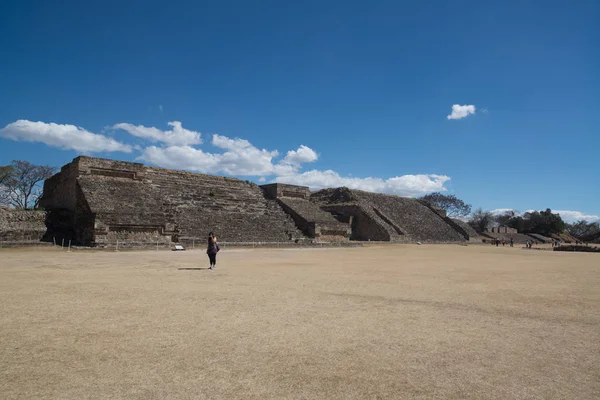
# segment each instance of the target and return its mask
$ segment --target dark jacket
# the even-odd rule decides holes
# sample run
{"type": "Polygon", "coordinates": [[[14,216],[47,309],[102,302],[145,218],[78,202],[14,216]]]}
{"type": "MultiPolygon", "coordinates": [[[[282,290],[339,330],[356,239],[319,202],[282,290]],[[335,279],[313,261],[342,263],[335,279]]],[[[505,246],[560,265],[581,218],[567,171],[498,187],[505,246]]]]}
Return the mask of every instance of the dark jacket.
{"type": "Polygon", "coordinates": [[[216,254],[220,249],[217,243],[212,241],[211,240],[208,244],[207,249],[207,254],[216,254]]]}

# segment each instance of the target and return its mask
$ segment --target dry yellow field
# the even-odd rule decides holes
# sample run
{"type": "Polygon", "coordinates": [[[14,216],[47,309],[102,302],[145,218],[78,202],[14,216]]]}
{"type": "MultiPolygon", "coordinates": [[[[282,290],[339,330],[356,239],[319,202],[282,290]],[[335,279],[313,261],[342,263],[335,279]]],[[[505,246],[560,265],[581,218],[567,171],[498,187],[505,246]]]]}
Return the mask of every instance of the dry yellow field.
{"type": "Polygon", "coordinates": [[[57,249],[0,250],[0,399],[487,399],[600,399],[600,254],[563,253],[487,246],[411,245],[362,248],[313,250],[222,250],[216,271],[206,270],[207,260],[202,251],[170,252],[62,252],[57,249]]]}

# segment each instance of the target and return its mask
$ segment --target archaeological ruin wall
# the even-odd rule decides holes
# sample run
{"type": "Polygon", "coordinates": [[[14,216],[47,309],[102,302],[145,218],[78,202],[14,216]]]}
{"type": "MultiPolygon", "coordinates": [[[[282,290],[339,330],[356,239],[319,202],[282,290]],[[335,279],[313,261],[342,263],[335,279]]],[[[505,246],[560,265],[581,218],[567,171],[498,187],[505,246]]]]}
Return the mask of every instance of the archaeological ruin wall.
{"type": "Polygon", "coordinates": [[[178,242],[182,239],[204,239],[209,231],[213,231],[221,241],[238,242],[250,241],[263,242],[277,242],[294,240],[304,237],[292,220],[274,200],[267,199],[258,185],[236,179],[149,167],[142,164],[87,157],[78,157],[45,183],[44,194],[40,203],[50,214],[49,226],[58,235],[70,236],[76,243],[101,246],[113,242],[164,243],[178,242]]]}
{"type": "Polygon", "coordinates": [[[330,213],[321,209],[319,205],[310,201],[310,191],[308,187],[275,183],[261,186],[267,197],[277,200],[282,209],[291,216],[299,229],[307,236],[321,242],[338,242],[349,241],[351,234],[351,228],[350,221],[339,221],[330,213]]]}
{"type": "Polygon", "coordinates": [[[0,207],[0,242],[33,242],[40,241],[46,233],[46,224],[45,226],[46,213],[42,211],[32,210],[16,210],[0,207]]]}
{"type": "Polygon", "coordinates": [[[320,242],[349,241],[383,241],[403,243],[420,242],[463,242],[470,239],[471,233],[459,223],[448,218],[442,211],[415,199],[340,188],[311,192],[308,187],[282,184],[259,185],[238,179],[150,167],[142,164],[89,157],[77,157],[46,182],[40,204],[46,211],[47,236],[72,241],[76,244],[106,247],[115,243],[167,244],[193,240],[202,241],[210,230],[223,242],[303,242],[308,239],[320,242]]]}
{"type": "Polygon", "coordinates": [[[493,233],[506,233],[510,234],[513,233],[518,233],[517,230],[517,229],[505,226],[499,226],[497,227],[491,227],[487,229],[486,228],[486,232],[493,233]]]}
{"type": "Polygon", "coordinates": [[[356,240],[376,240],[398,242],[464,242],[466,239],[463,232],[456,229],[455,225],[448,222],[445,217],[414,199],[397,196],[367,192],[345,188],[325,189],[312,194],[311,199],[321,205],[322,209],[343,214],[353,215],[352,238],[356,240]]]}

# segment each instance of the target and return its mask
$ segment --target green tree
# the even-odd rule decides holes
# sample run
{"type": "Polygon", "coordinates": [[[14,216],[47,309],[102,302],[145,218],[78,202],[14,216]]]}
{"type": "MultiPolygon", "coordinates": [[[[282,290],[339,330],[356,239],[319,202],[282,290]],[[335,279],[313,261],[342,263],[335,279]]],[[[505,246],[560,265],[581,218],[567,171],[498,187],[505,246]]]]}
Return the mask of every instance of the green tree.
{"type": "Polygon", "coordinates": [[[515,229],[519,232],[523,232],[526,230],[525,225],[526,227],[526,222],[523,217],[519,216],[515,216],[511,218],[505,223],[505,224],[510,227],[515,229]]]}
{"type": "Polygon", "coordinates": [[[0,201],[19,209],[36,208],[42,192],[42,182],[54,174],[56,168],[49,166],[32,164],[26,161],[15,160],[11,162],[9,174],[3,181],[0,194],[1,198],[0,201]]]}
{"type": "Polygon", "coordinates": [[[445,211],[447,216],[452,218],[461,217],[467,216],[471,211],[471,205],[467,204],[453,195],[446,195],[439,192],[435,192],[424,196],[420,198],[427,201],[433,205],[442,209],[445,211]]]}
{"type": "Polygon", "coordinates": [[[553,233],[560,233],[564,232],[565,224],[559,214],[553,214],[549,208],[542,212],[535,211],[526,213],[523,217],[525,224],[524,232],[536,233],[547,236],[551,235],[553,233]]]}

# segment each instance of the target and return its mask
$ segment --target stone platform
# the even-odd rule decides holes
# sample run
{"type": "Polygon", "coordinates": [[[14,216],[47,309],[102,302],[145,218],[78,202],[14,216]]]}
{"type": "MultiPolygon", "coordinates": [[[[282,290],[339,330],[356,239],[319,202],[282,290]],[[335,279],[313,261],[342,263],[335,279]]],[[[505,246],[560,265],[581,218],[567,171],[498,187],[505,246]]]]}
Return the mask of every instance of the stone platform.
{"type": "Polygon", "coordinates": [[[40,204],[50,212],[49,229],[82,245],[99,245],[121,241],[164,243],[178,242],[179,237],[204,239],[211,230],[223,241],[269,241],[276,242],[291,241],[304,237],[292,220],[274,200],[267,199],[258,185],[249,182],[236,179],[149,167],[142,164],[87,157],[78,157],[62,168],[60,172],[45,182],[44,193],[40,204]]]}

